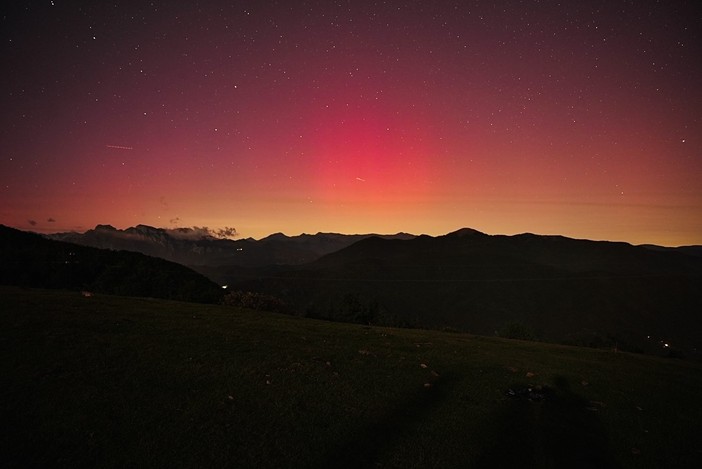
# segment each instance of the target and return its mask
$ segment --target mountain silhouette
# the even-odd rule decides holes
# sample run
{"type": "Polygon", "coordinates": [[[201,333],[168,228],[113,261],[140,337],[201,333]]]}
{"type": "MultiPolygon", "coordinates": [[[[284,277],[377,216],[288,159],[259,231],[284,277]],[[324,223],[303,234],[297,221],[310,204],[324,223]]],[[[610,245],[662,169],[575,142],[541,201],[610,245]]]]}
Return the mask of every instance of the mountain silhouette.
{"type": "MultiPolygon", "coordinates": [[[[258,267],[270,265],[296,265],[313,261],[321,256],[348,246],[360,240],[375,235],[347,235],[331,233],[304,234],[297,236],[287,236],[281,233],[273,234],[260,240],[250,238],[233,240],[214,237],[205,232],[184,228],[172,229],[156,228],[145,225],[140,225],[122,230],[117,229],[109,225],[97,225],[94,229],[81,233],[70,232],[47,235],[47,238],[104,249],[135,251],[190,266],[208,266],[211,274],[216,276],[219,269],[212,269],[213,266],[231,266],[235,268],[258,267]]],[[[412,234],[400,233],[386,237],[406,239],[413,238],[412,234]]]]}
{"type": "Polygon", "coordinates": [[[247,280],[238,279],[232,287],[277,296],[300,314],[325,318],[438,328],[449,327],[479,334],[503,334],[515,326],[537,338],[584,345],[605,345],[637,350],[683,349],[693,353],[702,343],[702,290],[702,258],[674,249],[654,249],[617,242],[595,241],[529,234],[510,236],[488,235],[467,228],[439,237],[421,236],[406,240],[370,237],[306,264],[294,267],[252,271],[247,280]]]}

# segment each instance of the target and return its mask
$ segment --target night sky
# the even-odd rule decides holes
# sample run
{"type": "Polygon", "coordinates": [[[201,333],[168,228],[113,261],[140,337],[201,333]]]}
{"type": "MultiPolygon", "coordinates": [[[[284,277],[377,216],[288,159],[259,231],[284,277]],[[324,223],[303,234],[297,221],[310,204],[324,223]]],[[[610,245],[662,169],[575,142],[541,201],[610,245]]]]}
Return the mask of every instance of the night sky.
{"type": "Polygon", "coordinates": [[[236,227],[240,236],[257,238],[280,231],[290,235],[319,232],[442,234],[466,226],[492,234],[534,233],[668,245],[702,244],[702,19],[697,1],[427,1],[73,2],[56,0],[18,2],[1,8],[0,223],[37,232],[83,231],[103,222],[121,228],[141,224],[163,227],[236,227]]]}

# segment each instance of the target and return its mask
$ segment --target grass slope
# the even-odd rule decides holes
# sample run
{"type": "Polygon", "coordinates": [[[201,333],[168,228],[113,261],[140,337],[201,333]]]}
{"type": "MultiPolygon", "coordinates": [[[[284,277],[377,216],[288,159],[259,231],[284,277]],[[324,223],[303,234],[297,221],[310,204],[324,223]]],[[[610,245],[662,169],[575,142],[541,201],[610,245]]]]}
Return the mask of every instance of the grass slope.
{"type": "Polygon", "coordinates": [[[0,377],[1,459],[6,467],[366,467],[599,467],[694,467],[702,455],[698,425],[702,417],[702,366],[698,363],[595,350],[417,330],[403,330],[330,323],[216,306],[105,296],[82,298],[78,293],[0,287],[0,377]],[[509,388],[520,394],[527,387],[545,386],[531,398],[507,396],[509,388]]]}

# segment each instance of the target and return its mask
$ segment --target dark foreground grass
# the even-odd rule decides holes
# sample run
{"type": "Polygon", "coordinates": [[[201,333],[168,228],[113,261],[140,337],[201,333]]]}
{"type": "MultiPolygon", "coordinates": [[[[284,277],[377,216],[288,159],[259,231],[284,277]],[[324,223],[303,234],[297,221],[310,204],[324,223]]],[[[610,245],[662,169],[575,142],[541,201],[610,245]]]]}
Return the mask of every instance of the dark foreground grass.
{"type": "Polygon", "coordinates": [[[0,459],[5,467],[638,467],[696,467],[702,458],[699,423],[702,419],[702,366],[696,363],[577,348],[417,330],[401,330],[330,323],[230,308],[163,301],[100,296],[85,298],[73,293],[0,287],[0,426],[0,459]]]}

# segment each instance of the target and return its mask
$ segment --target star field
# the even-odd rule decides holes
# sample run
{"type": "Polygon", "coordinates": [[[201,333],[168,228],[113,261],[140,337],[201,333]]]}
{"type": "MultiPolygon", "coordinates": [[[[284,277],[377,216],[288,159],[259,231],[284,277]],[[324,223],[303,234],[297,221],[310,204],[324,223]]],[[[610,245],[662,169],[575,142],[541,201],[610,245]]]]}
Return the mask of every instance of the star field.
{"type": "Polygon", "coordinates": [[[491,233],[531,232],[669,245],[702,244],[702,77],[701,18],[694,2],[619,1],[425,2],[360,1],[322,2],[67,2],[53,0],[2,7],[2,120],[0,128],[0,223],[43,232],[90,229],[99,222],[125,227],[141,223],[157,226],[235,226],[242,236],[261,237],[273,232],[407,232],[441,234],[466,225],[491,233]]]}

